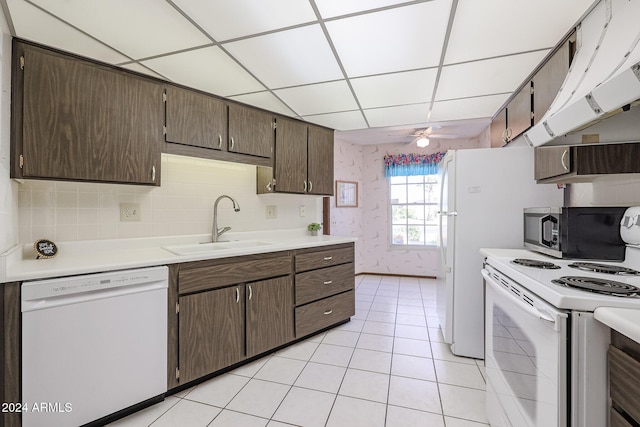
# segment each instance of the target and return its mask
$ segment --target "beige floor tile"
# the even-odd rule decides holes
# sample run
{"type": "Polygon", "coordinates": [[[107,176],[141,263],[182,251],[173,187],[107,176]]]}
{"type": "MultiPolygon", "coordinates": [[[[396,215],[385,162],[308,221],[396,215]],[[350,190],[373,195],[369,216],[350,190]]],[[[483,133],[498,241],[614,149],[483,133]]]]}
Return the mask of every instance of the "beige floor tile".
{"type": "Polygon", "coordinates": [[[434,382],[403,377],[391,376],[390,382],[388,403],[392,405],[414,409],[438,414],[442,413],[441,403],[439,395],[438,384],[434,382]]]}
{"type": "Polygon", "coordinates": [[[308,389],[293,387],[289,392],[274,415],[272,419],[295,425],[313,427],[321,427],[325,425],[331,411],[336,395],[308,389]]]}
{"type": "Polygon", "coordinates": [[[444,420],[442,415],[406,408],[389,405],[387,409],[386,423],[385,427],[408,427],[412,426],[445,427],[444,420]]]}
{"type": "Polygon", "coordinates": [[[346,373],[339,391],[339,395],[347,396],[356,398],[369,400],[386,404],[389,386],[389,375],[379,373],[364,371],[353,369],[348,369],[346,373]]]}
{"type": "Polygon", "coordinates": [[[462,387],[444,384],[439,384],[443,410],[444,415],[482,423],[489,423],[486,416],[485,391],[462,387]]]}
{"type": "Polygon", "coordinates": [[[325,427],[384,427],[385,423],[385,419],[386,405],[384,404],[343,396],[337,396],[335,403],[325,427]]]}

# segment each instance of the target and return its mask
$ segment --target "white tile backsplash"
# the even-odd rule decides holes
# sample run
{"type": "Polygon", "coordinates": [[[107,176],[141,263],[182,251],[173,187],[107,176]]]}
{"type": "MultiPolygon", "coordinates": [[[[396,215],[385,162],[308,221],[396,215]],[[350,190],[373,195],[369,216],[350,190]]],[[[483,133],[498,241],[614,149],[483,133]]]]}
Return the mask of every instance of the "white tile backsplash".
{"type": "Polygon", "coordinates": [[[322,197],[282,194],[256,195],[256,166],[162,154],[162,187],[28,180],[19,185],[19,242],[29,243],[41,238],[64,241],[166,236],[211,233],[214,200],[220,195],[227,194],[237,200],[241,208],[240,213],[233,212],[231,201],[224,199],[219,203],[219,227],[231,226],[234,231],[251,231],[277,229],[305,228],[309,222],[322,222],[322,197]],[[141,210],[141,222],[120,222],[119,203],[139,203],[141,210]],[[268,205],[277,205],[277,218],[267,220],[265,210],[268,205]],[[299,217],[299,208],[303,204],[306,208],[306,217],[299,217]]]}

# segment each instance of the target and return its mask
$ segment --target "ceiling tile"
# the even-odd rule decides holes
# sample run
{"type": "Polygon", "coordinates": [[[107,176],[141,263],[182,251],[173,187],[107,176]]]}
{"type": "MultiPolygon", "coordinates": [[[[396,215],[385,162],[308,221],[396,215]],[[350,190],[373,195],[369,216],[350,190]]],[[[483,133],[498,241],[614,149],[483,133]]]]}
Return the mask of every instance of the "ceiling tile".
{"type": "Polygon", "coordinates": [[[176,5],[191,17],[200,26],[218,41],[222,41],[300,24],[317,21],[316,15],[308,2],[296,0],[263,0],[259,1],[251,0],[173,0],[176,5]]]}
{"type": "Polygon", "coordinates": [[[128,61],[128,58],[98,41],[67,25],[26,2],[21,0],[8,0],[7,3],[15,30],[18,37],[40,43],[63,50],[108,63],[115,64],[128,61]]]}
{"type": "Polygon", "coordinates": [[[433,1],[327,22],[327,28],[345,69],[349,77],[354,77],[435,66],[439,63],[450,11],[451,0],[435,0],[433,1]]]}
{"type": "Polygon", "coordinates": [[[168,3],[164,1],[150,0],[111,0],[107,1],[95,0],[67,0],[63,1],[45,0],[32,0],[32,2],[40,6],[74,26],[133,58],[138,59],[210,43],[211,41],[168,3]]]}
{"type": "Polygon", "coordinates": [[[443,67],[436,94],[436,100],[445,100],[475,96],[512,92],[516,90],[546,55],[549,51],[540,51],[523,54],[478,61],[443,67]]]}
{"type": "Polygon", "coordinates": [[[208,47],[157,58],[141,62],[146,66],[175,82],[211,93],[223,96],[227,96],[260,91],[265,89],[259,82],[243,69],[218,47],[208,47]]]}
{"type": "Polygon", "coordinates": [[[352,79],[350,80],[359,102],[363,108],[372,108],[393,105],[397,105],[430,102],[434,87],[437,73],[437,69],[433,69],[421,70],[352,79]]]}
{"type": "Polygon", "coordinates": [[[482,0],[459,0],[445,58],[445,64],[449,64],[496,56],[505,55],[555,46],[589,8],[595,0],[570,0],[558,2],[557,0],[538,0],[533,2],[526,0],[482,0]]]}
{"type": "Polygon", "coordinates": [[[314,115],[303,117],[306,121],[338,130],[343,130],[341,131],[366,128],[367,126],[362,114],[360,111],[348,111],[350,112],[330,113],[328,114],[314,115]]]}
{"type": "Polygon", "coordinates": [[[274,91],[274,93],[293,109],[298,115],[302,116],[325,113],[329,112],[353,110],[359,108],[346,82],[342,80],[338,81],[283,89],[274,91]]]}
{"type": "Polygon", "coordinates": [[[429,103],[417,104],[404,106],[370,109],[364,111],[365,114],[370,127],[378,127],[404,125],[417,124],[426,122],[429,108],[429,103]]]}
{"type": "Polygon", "coordinates": [[[270,88],[279,88],[339,79],[343,76],[322,30],[318,24],[229,43],[222,45],[270,88]]]}
{"type": "Polygon", "coordinates": [[[406,0],[353,0],[347,1],[325,0],[314,0],[322,17],[326,19],[333,17],[365,11],[380,8],[393,6],[409,2],[406,0]]]}
{"type": "Polygon", "coordinates": [[[266,91],[254,93],[230,97],[230,98],[246,104],[250,105],[271,111],[288,116],[294,117],[296,114],[275,96],[271,93],[266,91]]]}
{"type": "Polygon", "coordinates": [[[126,69],[151,76],[157,78],[161,79],[166,80],[166,77],[161,75],[138,63],[129,63],[127,64],[121,65],[122,68],[126,69]]]}
{"type": "Polygon", "coordinates": [[[498,95],[493,95],[470,98],[445,101],[435,102],[433,106],[430,121],[444,121],[470,119],[483,118],[492,117],[495,112],[504,104],[511,94],[500,94],[498,95]]]}

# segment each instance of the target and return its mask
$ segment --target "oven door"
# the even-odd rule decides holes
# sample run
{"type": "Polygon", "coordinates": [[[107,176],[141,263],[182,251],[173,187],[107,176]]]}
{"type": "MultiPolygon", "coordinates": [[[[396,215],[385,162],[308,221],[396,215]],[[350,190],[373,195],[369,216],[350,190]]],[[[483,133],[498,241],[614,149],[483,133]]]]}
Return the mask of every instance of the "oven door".
{"type": "Polygon", "coordinates": [[[567,313],[555,308],[488,266],[483,271],[486,295],[485,360],[487,375],[487,416],[492,426],[535,427],[567,426],[567,313]]]}

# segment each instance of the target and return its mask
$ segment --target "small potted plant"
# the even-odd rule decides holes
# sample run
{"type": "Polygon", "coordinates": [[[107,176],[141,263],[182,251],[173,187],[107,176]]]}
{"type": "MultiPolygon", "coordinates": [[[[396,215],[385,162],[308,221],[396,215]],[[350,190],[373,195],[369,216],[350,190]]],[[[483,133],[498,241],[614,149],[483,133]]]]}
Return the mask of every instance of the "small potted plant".
{"type": "Polygon", "coordinates": [[[321,225],[318,223],[311,223],[307,226],[308,232],[309,230],[312,236],[316,236],[318,235],[318,231],[321,229],[321,225]]]}

